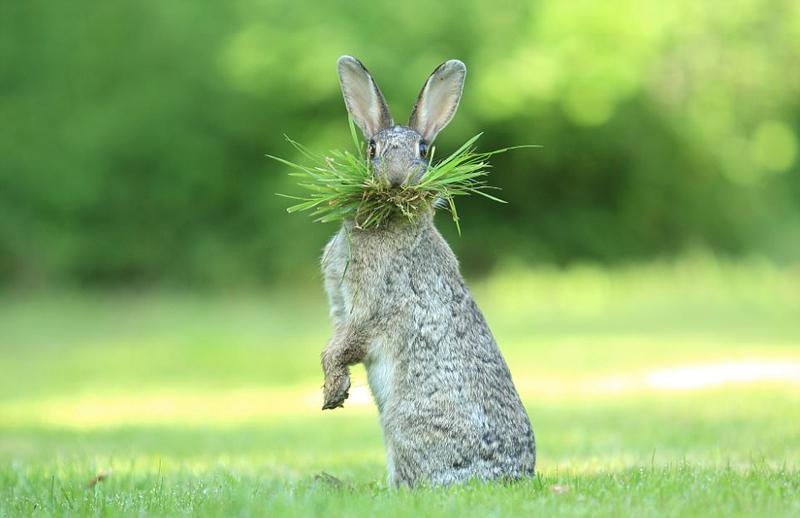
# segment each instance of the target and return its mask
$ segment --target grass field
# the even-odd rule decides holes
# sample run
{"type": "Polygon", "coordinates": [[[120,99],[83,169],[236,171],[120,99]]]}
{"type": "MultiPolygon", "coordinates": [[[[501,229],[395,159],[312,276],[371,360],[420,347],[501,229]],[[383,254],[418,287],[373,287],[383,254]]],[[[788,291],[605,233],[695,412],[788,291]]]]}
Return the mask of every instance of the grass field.
{"type": "Polygon", "coordinates": [[[538,450],[538,477],[523,483],[394,492],[386,488],[380,428],[365,385],[363,369],[356,367],[352,395],[344,409],[321,413],[318,355],[330,331],[321,290],[306,287],[267,294],[181,295],[164,293],[0,295],[0,516],[58,515],[216,515],[431,516],[586,515],[591,516],[800,515],[800,271],[777,268],[756,260],[732,264],[701,258],[608,271],[580,266],[566,271],[518,269],[513,266],[472,286],[510,366],[535,428],[538,450]]]}

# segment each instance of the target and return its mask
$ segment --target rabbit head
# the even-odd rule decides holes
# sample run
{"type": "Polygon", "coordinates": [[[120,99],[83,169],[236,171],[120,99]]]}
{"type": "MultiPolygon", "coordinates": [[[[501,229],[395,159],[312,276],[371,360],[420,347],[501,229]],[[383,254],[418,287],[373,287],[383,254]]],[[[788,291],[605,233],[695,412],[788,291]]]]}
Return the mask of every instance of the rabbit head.
{"type": "Polygon", "coordinates": [[[338,60],[337,67],[343,96],[349,114],[362,131],[367,143],[367,159],[371,161],[373,174],[393,187],[415,184],[424,175],[429,163],[429,150],[436,136],[453,118],[462,93],[466,70],[464,63],[458,60],[448,60],[436,68],[425,83],[418,97],[407,125],[395,125],[384,97],[373,78],[361,62],[350,56],[343,56],[338,60]]]}

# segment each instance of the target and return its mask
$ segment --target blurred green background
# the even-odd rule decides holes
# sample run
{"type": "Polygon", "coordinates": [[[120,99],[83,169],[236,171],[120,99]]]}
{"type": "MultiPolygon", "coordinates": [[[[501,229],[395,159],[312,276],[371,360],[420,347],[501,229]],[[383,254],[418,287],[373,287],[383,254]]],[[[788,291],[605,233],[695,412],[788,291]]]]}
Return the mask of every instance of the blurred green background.
{"type": "Polygon", "coordinates": [[[442,60],[456,56],[467,63],[469,72],[461,109],[437,143],[444,154],[480,130],[482,150],[526,142],[544,146],[497,157],[492,182],[503,188],[508,206],[472,199],[462,202],[464,236],[457,238],[450,222],[440,222],[469,275],[484,275],[508,262],[565,265],[581,260],[609,264],[675,256],[700,248],[725,256],[764,255],[779,264],[793,264],[800,256],[800,4],[791,0],[677,2],[433,2],[412,0],[389,8],[379,2],[339,1],[121,2],[2,2],[0,16],[0,286],[106,286],[257,287],[307,277],[332,226],[315,225],[302,216],[288,216],[275,192],[298,192],[281,167],[263,156],[268,153],[295,159],[283,133],[319,150],[351,145],[334,60],[345,52],[359,57],[373,72],[399,121],[404,121],[426,76],[442,60]]]}
{"type": "Polygon", "coordinates": [[[794,0],[466,2],[268,1],[187,2],[183,1],[56,2],[0,1],[0,516],[43,514],[240,515],[325,514],[486,516],[500,514],[651,515],[797,515],[800,450],[800,59],[800,3],[794,0]],[[428,73],[446,58],[462,58],[469,70],[460,112],[438,140],[441,157],[481,130],[480,150],[520,144],[543,145],[496,156],[491,181],[510,203],[461,199],[462,237],[444,213],[437,218],[496,337],[534,424],[539,452],[537,485],[463,493],[444,508],[438,495],[399,496],[377,489],[385,470],[380,428],[361,367],[354,368],[352,393],[343,410],[321,413],[319,353],[331,331],[317,262],[323,245],[336,229],[284,211],[298,186],[266,153],[299,161],[283,134],[319,150],[352,146],[335,70],[336,59],[345,52],[361,59],[376,77],[398,121],[404,121],[428,73]],[[331,496],[312,481],[318,471],[328,471],[356,489],[331,496]],[[106,471],[114,473],[88,491],[86,481],[106,471]]]}

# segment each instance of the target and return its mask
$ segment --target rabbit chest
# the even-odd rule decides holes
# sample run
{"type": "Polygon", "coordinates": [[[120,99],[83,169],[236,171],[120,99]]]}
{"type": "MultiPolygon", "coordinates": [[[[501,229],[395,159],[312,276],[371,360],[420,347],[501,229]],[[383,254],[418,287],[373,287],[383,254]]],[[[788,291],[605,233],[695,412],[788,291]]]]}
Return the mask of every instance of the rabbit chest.
{"type": "Polygon", "coordinates": [[[398,352],[408,340],[410,317],[409,295],[412,267],[411,251],[415,249],[422,229],[412,232],[397,232],[390,229],[383,231],[362,232],[354,231],[349,236],[343,228],[329,243],[324,255],[322,267],[331,307],[331,314],[337,325],[346,322],[360,322],[368,327],[369,342],[363,362],[367,372],[369,385],[379,410],[383,411],[392,396],[398,352]]]}

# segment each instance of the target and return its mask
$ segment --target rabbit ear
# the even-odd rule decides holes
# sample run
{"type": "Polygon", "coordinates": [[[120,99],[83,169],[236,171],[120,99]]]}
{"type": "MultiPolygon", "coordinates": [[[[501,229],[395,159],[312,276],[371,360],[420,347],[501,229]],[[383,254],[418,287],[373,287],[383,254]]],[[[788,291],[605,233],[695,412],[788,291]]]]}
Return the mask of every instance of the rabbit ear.
{"type": "Polygon", "coordinates": [[[366,139],[370,139],[380,130],[393,126],[393,121],[384,97],[374,80],[365,67],[355,58],[346,55],[339,58],[337,65],[341,88],[347,109],[354,121],[361,129],[366,139]]]}
{"type": "Polygon", "coordinates": [[[425,141],[429,143],[433,141],[438,133],[448,124],[453,117],[458,106],[461,96],[466,73],[466,66],[460,60],[449,60],[438,66],[427,80],[420,93],[409,120],[409,127],[420,133],[425,141]]]}

